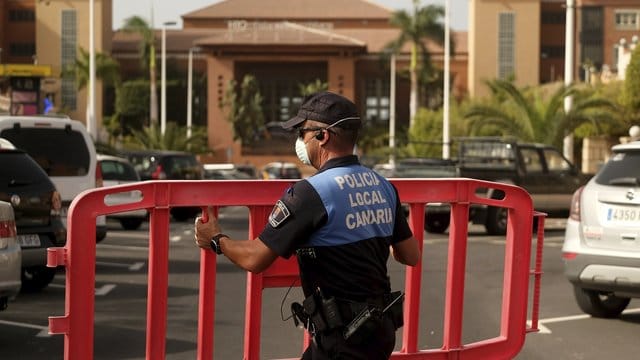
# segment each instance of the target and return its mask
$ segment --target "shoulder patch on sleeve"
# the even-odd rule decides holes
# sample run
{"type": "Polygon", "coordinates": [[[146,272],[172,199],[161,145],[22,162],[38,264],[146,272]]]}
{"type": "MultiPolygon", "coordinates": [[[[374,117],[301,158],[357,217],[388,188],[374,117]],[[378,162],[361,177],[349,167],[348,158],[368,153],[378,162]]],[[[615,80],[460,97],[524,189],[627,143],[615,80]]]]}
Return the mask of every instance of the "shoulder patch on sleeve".
{"type": "Polygon", "coordinates": [[[280,200],[278,200],[275,205],[269,217],[269,222],[272,227],[276,228],[286,220],[291,214],[289,210],[284,203],[280,200]]]}

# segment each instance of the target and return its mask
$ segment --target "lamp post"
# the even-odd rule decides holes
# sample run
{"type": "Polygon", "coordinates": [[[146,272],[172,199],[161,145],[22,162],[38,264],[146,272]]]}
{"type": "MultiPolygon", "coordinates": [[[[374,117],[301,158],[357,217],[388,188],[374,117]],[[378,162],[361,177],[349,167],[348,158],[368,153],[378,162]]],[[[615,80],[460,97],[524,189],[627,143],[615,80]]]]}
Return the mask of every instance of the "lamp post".
{"type": "Polygon", "coordinates": [[[193,52],[198,52],[202,49],[198,47],[190,47],[188,55],[188,66],[187,97],[187,139],[191,137],[192,131],[192,102],[193,93],[192,89],[193,77],[193,52]]]}
{"type": "Polygon", "coordinates": [[[87,112],[87,117],[86,122],[88,131],[95,141],[97,140],[97,124],[95,116],[95,108],[96,76],[95,51],[94,40],[95,36],[94,5],[94,0],[90,0],[89,3],[89,45],[89,82],[87,112]]]}
{"type": "Polygon", "coordinates": [[[164,135],[166,130],[166,27],[176,25],[176,21],[168,21],[163,23],[162,30],[162,36],[161,69],[161,134],[164,135]]]}
{"type": "MultiPolygon", "coordinates": [[[[566,0],[565,49],[565,58],[564,83],[567,87],[573,83],[574,67],[575,26],[575,0],[566,0]]],[[[572,133],[570,133],[565,135],[563,142],[563,155],[573,163],[574,158],[573,153],[574,138],[572,133]]],[[[573,103],[572,95],[564,98],[564,108],[565,114],[568,114],[571,110],[573,103]]]]}
{"type": "Polygon", "coordinates": [[[450,159],[450,136],[449,132],[450,108],[450,36],[450,0],[445,0],[445,14],[444,25],[445,29],[444,52],[444,79],[443,90],[444,94],[443,113],[443,138],[442,159],[450,159]]]}

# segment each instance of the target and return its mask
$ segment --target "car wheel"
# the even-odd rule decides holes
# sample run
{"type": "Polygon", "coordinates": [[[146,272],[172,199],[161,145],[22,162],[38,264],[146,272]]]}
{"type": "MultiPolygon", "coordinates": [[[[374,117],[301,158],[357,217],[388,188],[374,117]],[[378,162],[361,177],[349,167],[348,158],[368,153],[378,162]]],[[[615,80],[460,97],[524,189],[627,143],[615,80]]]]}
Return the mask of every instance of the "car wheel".
{"type": "Polygon", "coordinates": [[[171,214],[174,218],[176,221],[183,222],[193,219],[200,214],[200,208],[186,207],[180,207],[178,208],[172,208],[171,210],[171,214]]]}
{"type": "Polygon", "coordinates": [[[586,289],[574,285],[574,294],[578,305],[582,311],[594,317],[605,318],[610,318],[617,317],[628,305],[630,301],[630,298],[618,297],[610,293],[586,289]]]}
{"type": "Polygon", "coordinates": [[[485,228],[490,235],[502,235],[506,234],[507,226],[508,209],[500,207],[488,207],[487,212],[487,216],[485,224],[485,228]]]}
{"type": "Polygon", "coordinates": [[[127,218],[125,219],[120,219],[120,223],[122,227],[126,230],[136,230],[140,227],[144,220],[140,219],[131,218],[127,218]]]}
{"type": "Polygon", "coordinates": [[[51,268],[44,266],[35,266],[33,267],[22,268],[21,277],[21,291],[27,293],[40,291],[49,285],[49,284],[53,279],[56,272],[56,268],[51,268]]]}
{"type": "Polygon", "coordinates": [[[107,234],[107,232],[105,228],[104,230],[98,229],[96,232],[96,242],[98,243],[105,239],[107,234]]]}
{"type": "Polygon", "coordinates": [[[425,217],[425,224],[424,226],[426,231],[430,233],[442,234],[446,231],[450,224],[450,214],[427,214],[425,217]]]}

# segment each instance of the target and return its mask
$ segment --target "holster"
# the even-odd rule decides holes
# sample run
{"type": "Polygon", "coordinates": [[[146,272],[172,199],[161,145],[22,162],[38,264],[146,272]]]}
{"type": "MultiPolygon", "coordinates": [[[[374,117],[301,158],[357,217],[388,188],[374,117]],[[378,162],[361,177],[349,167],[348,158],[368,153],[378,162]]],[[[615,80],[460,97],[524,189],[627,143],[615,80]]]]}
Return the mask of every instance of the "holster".
{"type": "Polygon", "coordinates": [[[302,304],[292,303],[292,311],[294,315],[294,322],[298,325],[300,321],[312,335],[341,328],[345,339],[353,343],[361,343],[371,336],[383,323],[384,317],[388,316],[393,323],[395,330],[403,326],[403,306],[404,294],[400,291],[393,292],[377,299],[371,299],[365,302],[356,302],[344,300],[339,300],[333,297],[324,297],[322,292],[318,290],[304,300],[302,304]]]}
{"type": "Polygon", "coordinates": [[[344,326],[340,310],[335,297],[324,297],[321,291],[318,290],[304,300],[301,306],[297,303],[292,303],[292,311],[294,314],[294,318],[303,319],[307,320],[305,326],[312,334],[335,329],[344,326]],[[297,314],[302,309],[305,313],[300,315],[297,314]]]}

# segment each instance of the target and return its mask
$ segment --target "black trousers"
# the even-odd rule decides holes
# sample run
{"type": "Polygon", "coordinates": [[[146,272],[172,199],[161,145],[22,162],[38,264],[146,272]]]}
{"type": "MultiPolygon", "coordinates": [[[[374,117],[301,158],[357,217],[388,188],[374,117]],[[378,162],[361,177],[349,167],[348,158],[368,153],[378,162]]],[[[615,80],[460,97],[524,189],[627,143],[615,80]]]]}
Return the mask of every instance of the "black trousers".
{"type": "Polygon", "coordinates": [[[342,328],[326,333],[316,335],[315,341],[312,341],[301,357],[302,360],[332,360],[336,359],[361,360],[388,360],[395,346],[395,326],[389,317],[385,316],[380,327],[365,342],[358,344],[353,344],[348,341],[344,340],[342,328]]]}

